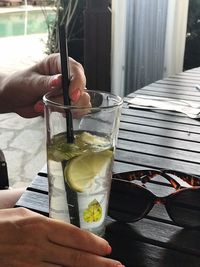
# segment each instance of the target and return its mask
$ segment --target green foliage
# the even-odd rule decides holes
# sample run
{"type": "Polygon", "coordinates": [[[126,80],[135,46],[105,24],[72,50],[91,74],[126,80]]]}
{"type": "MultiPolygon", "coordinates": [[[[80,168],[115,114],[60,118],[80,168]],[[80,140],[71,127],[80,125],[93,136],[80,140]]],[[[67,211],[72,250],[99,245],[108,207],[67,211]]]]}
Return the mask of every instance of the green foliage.
{"type": "Polygon", "coordinates": [[[64,14],[63,19],[66,26],[66,34],[68,42],[69,54],[71,56],[81,62],[83,61],[83,40],[84,36],[83,29],[83,11],[85,7],[85,0],[57,0],[56,2],[55,0],[56,12],[55,19],[54,23],[49,23],[48,27],[48,31],[47,52],[49,54],[53,53],[58,52],[59,49],[58,44],[58,30],[57,32],[58,24],[58,11],[60,7],[61,6],[62,6],[64,10],[64,14]],[[78,46],[76,45],[79,44],[78,46]]]}

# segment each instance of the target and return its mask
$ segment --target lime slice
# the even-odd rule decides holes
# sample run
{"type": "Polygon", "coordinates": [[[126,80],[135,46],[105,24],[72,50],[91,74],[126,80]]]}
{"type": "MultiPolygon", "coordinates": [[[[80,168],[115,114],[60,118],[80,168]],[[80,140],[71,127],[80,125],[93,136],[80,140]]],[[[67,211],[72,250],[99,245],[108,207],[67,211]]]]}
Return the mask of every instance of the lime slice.
{"type": "Polygon", "coordinates": [[[64,143],[64,142],[62,143],[55,143],[52,145],[48,147],[48,159],[50,159],[59,162],[59,161],[68,160],[72,158],[73,157],[80,155],[81,151],[80,151],[79,147],[74,144],[64,143]]]}
{"type": "Polygon", "coordinates": [[[106,150],[106,151],[86,153],[76,157],[70,160],[66,166],[64,171],[65,179],[69,186],[74,190],[78,192],[82,192],[89,188],[92,184],[94,179],[102,170],[106,170],[109,165],[110,164],[112,159],[113,153],[111,150],[106,150]]]}
{"type": "Polygon", "coordinates": [[[86,144],[98,146],[108,146],[109,142],[108,141],[105,137],[98,136],[90,133],[88,132],[84,132],[82,133],[78,136],[77,137],[76,139],[77,143],[81,145],[81,144],[85,145],[86,144]]]}
{"type": "Polygon", "coordinates": [[[69,160],[74,157],[81,155],[84,151],[90,153],[91,149],[95,152],[109,147],[109,143],[107,139],[105,137],[101,137],[94,135],[91,134],[87,132],[83,132],[81,133],[76,135],[75,137],[75,141],[73,144],[69,143],[67,143],[66,137],[66,133],[62,133],[55,135],[52,139],[51,144],[48,145],[48,159],[55,161],[60,162],[64,160],[69,160]]]}

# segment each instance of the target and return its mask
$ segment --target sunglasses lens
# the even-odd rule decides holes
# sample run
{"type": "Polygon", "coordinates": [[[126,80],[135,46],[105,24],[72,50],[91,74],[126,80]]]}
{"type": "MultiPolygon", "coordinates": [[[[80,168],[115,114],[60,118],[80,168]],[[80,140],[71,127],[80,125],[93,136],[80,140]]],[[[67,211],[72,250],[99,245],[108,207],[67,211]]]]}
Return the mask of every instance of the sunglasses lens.
{"type": "Polygon", "coordinates": [[[166,207],[169,214],[173,221],[177,224],[184,227],[200,227],[200,189],[191,188],[189,189],[183,190],[173,195],[167,200],[167,204],[166,207]]]}
{"type": "Polygon", "coordinates": [[[133,222],[138,220],[144,217],[146,213],[150,210],[153,204],[153,195],[144,188],[143,188],[132,183],[113,179],[112,182],[110,198],[109,203],[109,208],[108,213],[110,217],[119,221],[126,222],[133,222]]]}

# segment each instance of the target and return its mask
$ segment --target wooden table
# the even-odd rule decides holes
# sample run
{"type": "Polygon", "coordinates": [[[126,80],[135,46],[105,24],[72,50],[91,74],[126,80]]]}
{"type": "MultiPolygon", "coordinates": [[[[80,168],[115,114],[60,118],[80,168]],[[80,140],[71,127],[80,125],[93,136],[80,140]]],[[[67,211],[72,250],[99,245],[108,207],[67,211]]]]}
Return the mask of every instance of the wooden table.
{"type": "MultiPolygon", "coordinates": [[[[200,174],[200,121],[188,117],[181,113],[159,110],[151,110],[131,109],[125,104],[122,112],[118,143],[115,157],[114,172],[120,172],[132,170],[155,168],[153,169],[166,168],[196,174],[200,174]]],[[[124,263],[126,267],[134,266],[163,267],[174,267],[172,266],[191,267],[200,266],[200,231],[194,230],[186,230],[173,224],[167,215],[162,205],[156,205],[147,217],[135,223],[127,224],[119,223],[108,218],[108,223],[105,237],[110,243],[113,248],[112,258],[118,259],[124,263]]],[[[167,97],[186,100],[191,100],[200,103],[200,93],[194,86],[200,82],[200,69],[194,69],[166,79],[158,81],[135,92],[144,95],[167,97]]],[[[46,171],[44,168],[34,180],[30,186],[18,202],[16,206],[24,206],[48,216],[48,200],[46,171]]],[[[158,187],[161,185],[153,183],[158,187]]]]}

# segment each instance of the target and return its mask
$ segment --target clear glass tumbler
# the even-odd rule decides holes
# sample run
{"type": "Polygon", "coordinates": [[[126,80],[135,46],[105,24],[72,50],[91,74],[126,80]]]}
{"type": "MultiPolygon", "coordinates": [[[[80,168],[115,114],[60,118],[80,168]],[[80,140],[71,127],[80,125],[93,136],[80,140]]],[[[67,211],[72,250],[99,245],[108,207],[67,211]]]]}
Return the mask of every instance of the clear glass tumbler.
{"type": "Polygon", "coordinates": [[[116,143],[119,127],[121,109],[123,101],[120,97],[105,92],[86,90],[90,97],[90,106],[85,107],[67,106],[63,104],[62,90],[54,90],[44,95],[47,145],[47,159],[49,190],[49,211],[50,217],[69,222],[79,227],[90,231],[98,235],[103,236],[105,229],[105,220],[107,212],[111,182],[113,161],[116,143]]]}

